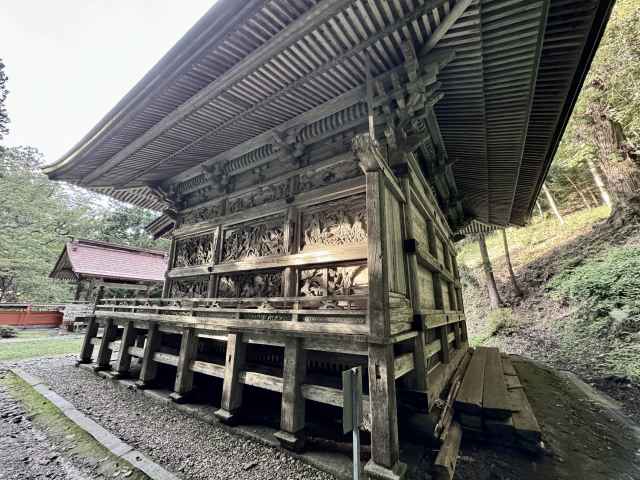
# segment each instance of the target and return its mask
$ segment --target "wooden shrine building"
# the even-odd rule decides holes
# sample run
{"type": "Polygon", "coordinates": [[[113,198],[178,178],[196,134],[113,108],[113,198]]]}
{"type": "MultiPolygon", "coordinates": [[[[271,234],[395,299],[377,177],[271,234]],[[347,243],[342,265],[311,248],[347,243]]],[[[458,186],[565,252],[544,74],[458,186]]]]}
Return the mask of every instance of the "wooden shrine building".
{"type": "Polygon", "coordinates": [[[341,407],[340,370],[361,364],[369,371],[365,387],[372,456],[365,469],[371,478],[402,478],[405,466],[399,461],[397,403],[409,401],[427,411],[437,402],[468,345],[454,240],[468,225],[522,225],[527,221],[609,16],[613,0],[219,0],[207,13],[67,156],[45,169],[50,178],[67,181],[135,205],[164,212],[152,226],[158,236],[171,231],[172,245],[163,299],[113,299],[98,306],[81,353],[81,362],[91,362],[94,343],[98,367],[128,374],[132,357],[142,357],[139,386],[152,386],[162,365],[174,367],[174,398],[181,401],[203,374],[223,385],[217,416],[226,421],[238,420],[245,385],[281,393],[280,442],[289,448],[303,448],[307,400],[341,407]],[[116,365],[109,365],[112,341],[122,341],[116,365]]]}
{"type": "Polygon", "coordinates": [[[114,291],[131,290],[140,292],[145,296],[149,296],[149,292],[154,288],[163,285],[167,268],[168,256],[166,252],[123,245],[118,245],[107,242],[81,239],[67,242],[54,267],[49,277],[76,283],[75,301],[83,300],[91,301],[96,297],[102,297],[106,291],[114,291]]]}

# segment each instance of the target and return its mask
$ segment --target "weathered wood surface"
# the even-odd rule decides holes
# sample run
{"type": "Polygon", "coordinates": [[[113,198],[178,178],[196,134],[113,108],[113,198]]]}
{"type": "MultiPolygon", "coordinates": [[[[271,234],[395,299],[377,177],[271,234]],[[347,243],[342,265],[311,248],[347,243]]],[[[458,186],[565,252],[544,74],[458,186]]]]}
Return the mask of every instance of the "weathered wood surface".
{"type": "Polygon", "coordinates": [[[484,384],[486,357],[487,350],[483,349],[475,349],[472,356],[461,386],[455,401],[455,407],[457,411],[473,414],[480,414],[482,407],[484,384]]]}
{"type": "Polygon", "coordinates": [[[502,361],[498,348],[489,348],[481,347],[476,349],[476,352],[483,350],[486,352],[483,394],[482,399],[482,406],[483,412],[486,416],[505,419],[511,415],[511,403],[508,398],[507,393],[507,388],[505,382],[502,361]]]}
{"type": "Polygon", "coordinates": [[[461,442],[462,438],[462,429],[459,423],[454,421],[450,425],[449,430],[435,460],[433,471],[436,480],[452,480],[454,474],[461,442]]]}

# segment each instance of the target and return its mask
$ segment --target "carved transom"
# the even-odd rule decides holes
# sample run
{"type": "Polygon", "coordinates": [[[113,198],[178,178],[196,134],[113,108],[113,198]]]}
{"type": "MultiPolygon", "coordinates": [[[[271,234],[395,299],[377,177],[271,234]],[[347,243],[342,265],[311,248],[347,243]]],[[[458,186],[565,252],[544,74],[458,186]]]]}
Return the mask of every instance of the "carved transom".
{"type": "Polygon", "coordinates": [[[301,271],[299,287],[301,296],[322,296],[345,295],[359,295],[367,293],[368,283],[368,271],[365,264],[360,265],[317,268],[309,269],[301,271]]]}

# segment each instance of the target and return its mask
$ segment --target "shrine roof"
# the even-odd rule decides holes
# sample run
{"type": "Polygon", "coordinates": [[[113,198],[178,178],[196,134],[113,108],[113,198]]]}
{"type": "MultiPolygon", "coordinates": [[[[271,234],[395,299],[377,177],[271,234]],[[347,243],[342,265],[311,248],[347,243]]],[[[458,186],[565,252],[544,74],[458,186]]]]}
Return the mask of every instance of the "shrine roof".
{"type": "Polygon", "coordinates": [[[78,280],[79,276],[140,282],[145,281],[162,282],[167,268],[168,256],[166,252],[129,246],[112,244],[107,242],[88,240],[72,240],[66,244],[53,270],[50,274],[51,278],[70,280],[78,280]]]}
{"type": "Polygon", "coordinates": [[[335,130],[366,125],[365,57],[370,58],[370,74],[376,79],[404,68],[412,52],[437,78],[424,83],[437,94],[432,107],[438,124],[456,195],[442,200],[442,206],[459,200],[467,217],[491,225],[523,224],[530,214],[576,100],[612,8],[613,0],[269,0],[219,0],[204,16],[83,139],[60,160],[44,169],[50,178],[67,181],[133,204],[161,211],[170,205],[166,193],[202,183],[208,168],[234,173],[234,169],[249,168],[256,157],[273,156],[280,136],[293,130],[294,141],[312,143],[315,125],[340,112],[342,120],[330,123],[335,130]]]}

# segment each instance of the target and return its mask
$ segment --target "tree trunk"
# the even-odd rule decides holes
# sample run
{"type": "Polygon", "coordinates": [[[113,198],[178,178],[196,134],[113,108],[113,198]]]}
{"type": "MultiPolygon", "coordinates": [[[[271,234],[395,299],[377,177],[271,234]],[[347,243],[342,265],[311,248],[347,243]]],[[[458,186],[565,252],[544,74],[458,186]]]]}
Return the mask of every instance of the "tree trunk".
{"type": "Polygon", "coordinates": [[[591,159],[587,159],[588,166],[595,183],[599,191],[603,203],[611,208],[611,200],[609,195],[605,187],[602,177],[595,164],[591,159]]]}
{"type": "Polygon", "coordinates": [[[601,196],[601,201],[600,202],[593,192],[592,188],[587,188],[586,190],[593,203],[596,208],[603,204],[604,200],[601,196]]]}
{"type": "Polygon", "coordinates": [[[580,197],[583,203],[587,209],[591,209],[591,205],[585,196],[582,192],[568,175],[563,174],[564,178],[570,183],[574,190],[580,197]]]}
{"type": "Polygon", "coordinates": [[[632,147],[627,144],[625,135],[620,124],[608,116],[607,107],[599,104],[593,104],[588,107],[592,122],[593,136],[598,152],[598,165],[604,177],[604,182],[610,197],[612,210],[610,220],[614,224],[618,225],[625,224],[628,218],[640,217],[640,166],[632,153],[632,147]]]}
{"type": "Polygon", "coordinates": [[[517,282],[514,271],[512,266],[508,244],[506,230],[502,228],[502,233],[505,255],[507,265],[511,281],[515,295],[519,297],[523,297],[523,293],[517,282]]]}
{"type": "Polygon", "coordinates": [[[554,214],[558,219],[560,223],[560,224],[564,224],[564,220],[557,207],[557,205],[554,198],[549,190],[546,185],[546,183],[543,183],[543,190],[547,199],[548,202],[554,214]]]}
{"type": "Polygon", "coordinates": [[[536,204],[539,214],[542,220],[543,218],[544,220],[544,214],[541,206],[539,201],[536,200],[536,204]]]}
{"type": "Polygon", "coordinates": [[[495,281],[486,245],[484,234],[479,234],[478,239],[482,260],[485,277],[485,281],[489,297],[491,309],[498,309],[503,305],[499,295],[495,281]]]}

